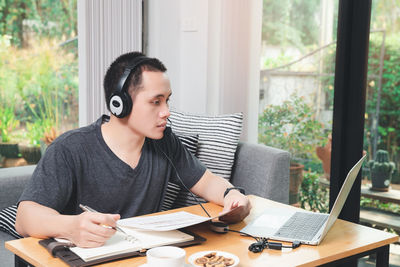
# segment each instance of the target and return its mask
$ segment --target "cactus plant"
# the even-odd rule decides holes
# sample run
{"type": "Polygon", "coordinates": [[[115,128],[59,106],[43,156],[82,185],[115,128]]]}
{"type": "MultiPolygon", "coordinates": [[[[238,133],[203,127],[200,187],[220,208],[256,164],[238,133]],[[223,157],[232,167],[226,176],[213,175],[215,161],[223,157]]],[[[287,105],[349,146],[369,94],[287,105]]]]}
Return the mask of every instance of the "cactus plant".
{"type": "Polygon", "coordinates": [[[394,172],[395,166],[394,162],[390,162],[389,159],[388,152],[384,150],[378,150],[376,153],[375,160],[368,161],[368,165],[370,169],[371,178],[372,182],[372,186],[371,190],[382,191],[388,191],[392,176],[393,172],[394,172]]]}

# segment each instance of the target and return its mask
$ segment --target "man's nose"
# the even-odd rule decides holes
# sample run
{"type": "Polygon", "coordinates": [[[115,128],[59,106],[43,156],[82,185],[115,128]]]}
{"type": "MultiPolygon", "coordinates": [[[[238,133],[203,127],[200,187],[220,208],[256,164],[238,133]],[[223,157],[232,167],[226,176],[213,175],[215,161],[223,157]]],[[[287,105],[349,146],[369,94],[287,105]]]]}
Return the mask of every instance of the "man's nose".
{"type": "Polygon", "coordinates": [[[170,112],[169,107],[164,108],[161,112],[160,110],[160,117],[163,118],[168,118],[170,116],[170,112]]]}

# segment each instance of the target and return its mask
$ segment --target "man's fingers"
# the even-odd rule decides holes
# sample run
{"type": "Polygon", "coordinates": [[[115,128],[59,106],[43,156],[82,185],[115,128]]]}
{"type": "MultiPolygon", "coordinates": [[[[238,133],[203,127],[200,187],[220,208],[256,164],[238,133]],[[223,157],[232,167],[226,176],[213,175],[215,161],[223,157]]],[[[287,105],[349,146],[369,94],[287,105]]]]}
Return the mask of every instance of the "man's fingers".
{"type": "MultiPolygon", "coordinates": [[[[84,218],[81,222],[81,231],[89,233],[93,235],[89,238],[96,240],[96,235],[100,243],[104,241],[101,239],[107,239],[112,236],[115,232],[116,221],[114,219],[113,215],[109,214],[93,213],[89,212],[84,214],[84,218]]],[[[118,214],[115,218],[119,218],[118,214]]]]}

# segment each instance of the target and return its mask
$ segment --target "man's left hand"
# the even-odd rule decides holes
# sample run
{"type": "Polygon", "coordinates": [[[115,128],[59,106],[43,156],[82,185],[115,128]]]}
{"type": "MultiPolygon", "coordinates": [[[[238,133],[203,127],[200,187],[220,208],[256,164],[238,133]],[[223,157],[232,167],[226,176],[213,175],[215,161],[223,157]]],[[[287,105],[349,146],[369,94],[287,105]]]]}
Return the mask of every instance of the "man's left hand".
{"type": "Polygon", "coordinates": [[[222,212],[223,212],[235,209],[235,210],[228,214],[221,217],[220,216],[220,220],[225,222],[228,223],[234,223],[238,222],[242,220],[250,213],[251,205],[251,204],[248,198],[237,190],[232,190],[225,196],[224,201],[224,208],[222,212]]]}

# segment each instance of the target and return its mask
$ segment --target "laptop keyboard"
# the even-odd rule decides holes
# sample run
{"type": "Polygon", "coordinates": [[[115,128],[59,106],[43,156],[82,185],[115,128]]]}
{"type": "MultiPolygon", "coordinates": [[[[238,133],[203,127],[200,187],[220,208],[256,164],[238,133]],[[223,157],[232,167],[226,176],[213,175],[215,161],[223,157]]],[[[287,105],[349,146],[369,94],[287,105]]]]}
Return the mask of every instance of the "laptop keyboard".
{"type": "Polygon", "coordinates": [[[291,216],[287,222],[274,234],[275,237],[279,237],[288,238],[295,240],[304,240],[311,241],[328,218],[328,214],[309,213],[301,212],[297,212],[291,216]]]}

